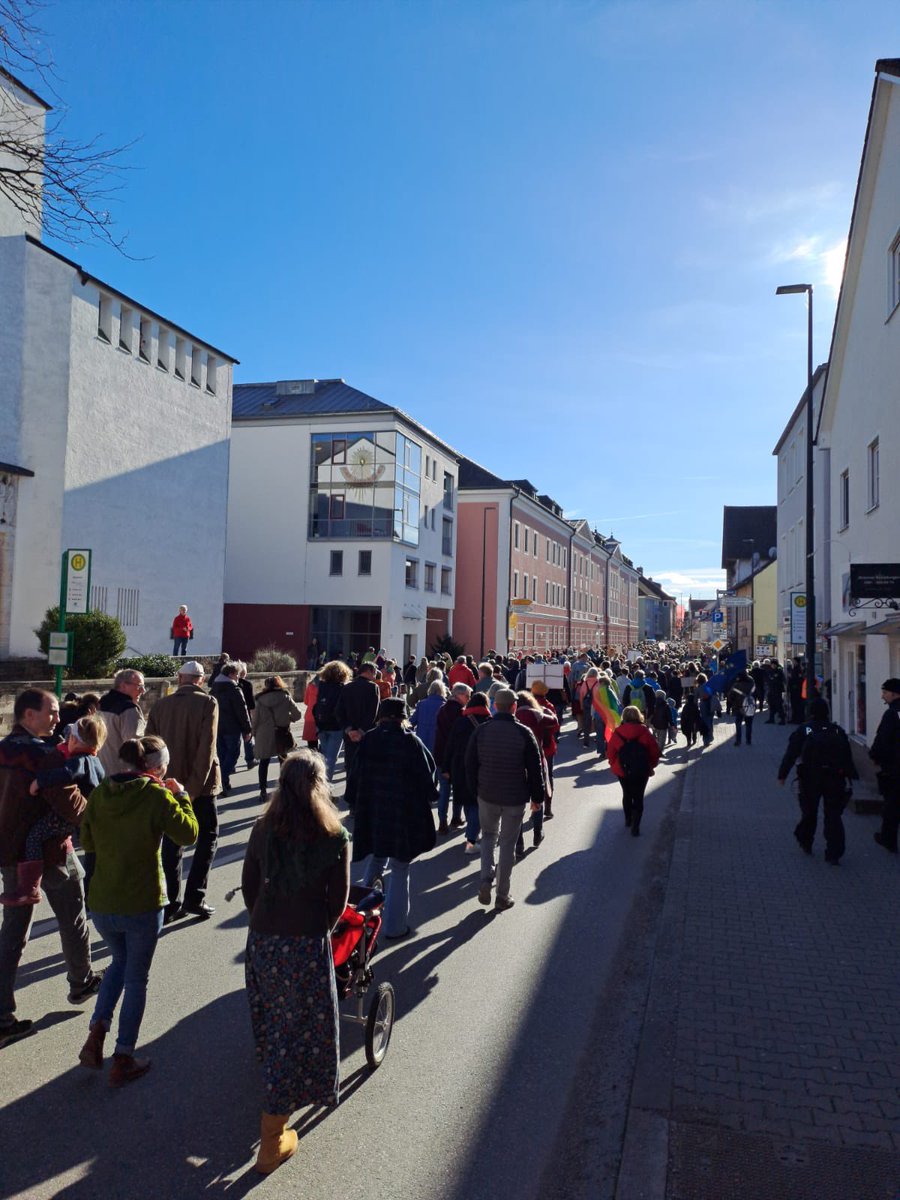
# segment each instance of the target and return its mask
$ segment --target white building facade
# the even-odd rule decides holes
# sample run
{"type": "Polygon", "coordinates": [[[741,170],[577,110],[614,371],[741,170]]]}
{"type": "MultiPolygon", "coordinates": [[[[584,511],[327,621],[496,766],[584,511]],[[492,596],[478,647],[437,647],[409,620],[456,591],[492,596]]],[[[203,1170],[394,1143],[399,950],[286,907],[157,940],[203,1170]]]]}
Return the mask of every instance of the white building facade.
{"type": "Polygon", "coordinates": [[[837,308],[818,443],[828,449],[830,543],[831,641],[834,715],[859,742],[871,742],[883,711],[880,690],[884,678],[900,675],[900,474],[893,468],[900,459],[900,406],[897,402],[900,354],[900,60],[882,60],[878,63],[850,231],[844,279],[837,308]],[[854,569],[882,575],[882,586],[875,589],[851,584],[854,569]]]}
{"type": "MultiPolygon", "coordinates": [[[[805,657],[805,642],[795,640],[795,635],[803,631],[791,619],[792,596],[806,595],[806,431],[807,395],[805,390],[772,453],[777,459],[777,608],[778,632],[777,653],[782,662],[794,657],[805,657]]],[[[817,445],[814,449],[814,557],[816,568],[815,607],[817,627],[822,631],[831,624],[829,474],[829,453],[826,447],[817,445]]],[[[813,388],[814,438],[817,431],[827,369],[823,364],[814,373],[813,388]]],[[[823,675],[830,678],[829,641],[822,636],[820,652],[824,652],[823,675]]]]}
{"type": "MultiPolygon", "coordinates": [[[[170,627],[179,605],[187,603],[196,628],[194,652],[216,653],[221,644],[232,364],[235,360],[89,274],[77,264],[47,248],[32,233],[29,217],[0,195],[0,417],[0,657],[34,657],[39,651],[34,631],[48,609],[59,602],[61,557],[67,547],[92,550],[91,606],[119,617],[125,629],[130,653],[150,653],[171,649],[170,627]]],[[[0,75],[0,109],[9,94],[9,80],[0,75]]]]}
{"type": "Polygon", "coordinates": [[[296,380],[238,386],[234,388],[225,605],[225,644],[229,652],[246,656],[269,643],[289,651],[304,666],[323,653],[329,657],[383,646],[398,661],[425,655],[438,637],[452,632],[457,528],[457,457],[453,450],[405,414],[337,380],[296,380]]]}

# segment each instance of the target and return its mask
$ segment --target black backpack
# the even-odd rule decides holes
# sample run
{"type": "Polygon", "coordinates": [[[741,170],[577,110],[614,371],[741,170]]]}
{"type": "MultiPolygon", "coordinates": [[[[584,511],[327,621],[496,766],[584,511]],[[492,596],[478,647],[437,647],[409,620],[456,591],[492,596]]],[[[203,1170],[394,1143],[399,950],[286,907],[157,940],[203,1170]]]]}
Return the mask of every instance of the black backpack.
{"type": "Polygon", "coordinates": [[[318,731],[333,731],[339,728],[335,716],[336,708],[342,685],[336,682],[326,683],[319,682],[318,687],[317,701],[313,707],[313,718],[318,731]]]}
{"type": "Polygon", "coordinates": [[[635,738],[624,740],[618,756],[626,781],[634,781],[647,778],[650,771],[648,754],[646,748],[635,738]]]}
{"type": "Polygon", "coordinates": [[[671,723],[671,711],[666,698],[663,697],[658,694],[655,700],[651,722],[654,728],[660,730],[667,729],[671,723]]]}
{"type": "Polygon", "coordinates": [[[817,772],[847,774],[848,744],[841,728],[835,722],[820,726],[807,725],[800,762],[807,772],[817,772]]]}

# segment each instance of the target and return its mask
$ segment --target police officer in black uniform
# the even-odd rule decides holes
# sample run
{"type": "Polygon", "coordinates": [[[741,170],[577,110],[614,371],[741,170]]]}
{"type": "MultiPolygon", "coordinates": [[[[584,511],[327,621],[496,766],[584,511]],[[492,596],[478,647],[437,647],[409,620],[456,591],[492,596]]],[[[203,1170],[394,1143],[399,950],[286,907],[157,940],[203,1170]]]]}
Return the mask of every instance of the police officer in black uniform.
{"type": "Polygon", "coordinates": [[[810,703],[810,717],[791,734],[778,774],[778,783],[783,785],[793,765],[797,763],[801,817],[793,834],[805,853],[811,854],[816,830],[819,800],[823,800],[823,830],[826,844],[825,859],[830,865],[837,866],[845,850],[845,836],[842,814],[851,793],[849,781],[858,778],[848,738],[840,726],[830,721],[828,704],[824,699],[816,698],[810,703]]]}
{"type": "Polygon", "coordinates": [[[898,850],[898,826],[900,822],[900,678],[889,678],[882,684],[882,698],[887,705],[869,753],[878,768],[878,785],[882,800],[882,829],[874,833],[874,841],[890,852],[896,854],[898,850]]]}

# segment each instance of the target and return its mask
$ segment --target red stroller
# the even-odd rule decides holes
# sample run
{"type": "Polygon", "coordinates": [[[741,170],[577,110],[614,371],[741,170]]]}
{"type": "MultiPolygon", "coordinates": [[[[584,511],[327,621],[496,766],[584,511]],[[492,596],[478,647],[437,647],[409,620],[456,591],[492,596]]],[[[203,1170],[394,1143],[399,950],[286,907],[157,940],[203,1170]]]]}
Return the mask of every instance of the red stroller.
{"type": "Polygon", "coordinates": [[[390,983],[378,984],[367,1012],[364,1016],[364,1000],[375,977],[371,962],[377,948],[377,939],[381,929],[384,894],[381,888],[351,885],[347,907],[332,934],[332,950],[339,1001],[356,997],[356,1013],[342,1013],[346,1019],[365,1026],[366,1057],[370,1068],[375,1069],[382,1063],[388,1048],[395,1014],[395,993],[390,983]]]}

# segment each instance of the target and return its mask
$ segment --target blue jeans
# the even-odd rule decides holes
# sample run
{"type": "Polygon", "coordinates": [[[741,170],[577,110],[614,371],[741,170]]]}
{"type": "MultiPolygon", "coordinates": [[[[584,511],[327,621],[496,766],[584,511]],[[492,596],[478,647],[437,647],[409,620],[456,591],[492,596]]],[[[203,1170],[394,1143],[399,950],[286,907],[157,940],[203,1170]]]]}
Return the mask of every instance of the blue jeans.
{"type": "Polygon", "coordinates": [[[409,874],[410,864],[402,862],[394,858],[378,857],[371,855],[365,861],[365,871],[362,883],[369,887],[378,876],[384,879],[386,870],[386,897],[384,909],[384,935],[392,937],[402,936],[409,927],[410,895],[409,874]]]}
{"type": "Polygon", "coordinates": [[[320,751],[326,761],[326,772],[328,780],[332,780],[336,769],[337,760],[343,739],[343,732],[339,730],[332,731],[319,731],[318,737],[320,751]]]}
{"type": "Polygon", "coordinates": [[[173,641],[173,657],[186,656],[188,643],[188,638],[175,638],[173,641]]]}
{"type": "Polygon", "coordinates": [[[228,787],[230,783],[230,776],[235,770],[240,756],[241,740],[241,733],[231,734],[219,733],[217,737],[216,748],[221,770],[223,787],[228,787]]]}
{"type": "Polygon", "coordinates": [[[149,971],[162,927],[164,910],[160,909],[132,915],[93,913],[93,922],[110,950],[113,960],[105,971],[91,1022],[101,1022],[106,1029],[110,1028],[116,1005],[125,990],[119,1020],[116,1053],[132,1055],[135,1048],[145,1007],[149,971]]]}

